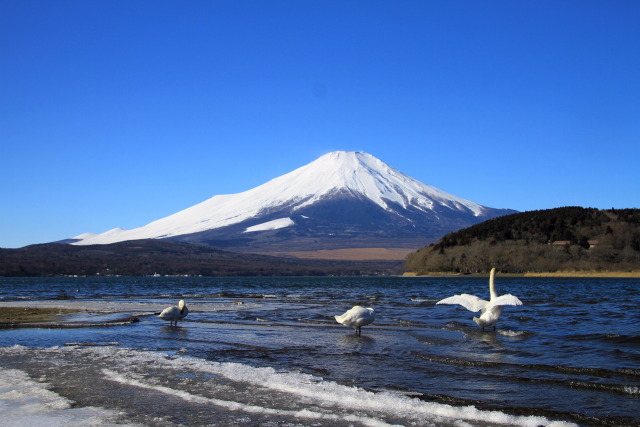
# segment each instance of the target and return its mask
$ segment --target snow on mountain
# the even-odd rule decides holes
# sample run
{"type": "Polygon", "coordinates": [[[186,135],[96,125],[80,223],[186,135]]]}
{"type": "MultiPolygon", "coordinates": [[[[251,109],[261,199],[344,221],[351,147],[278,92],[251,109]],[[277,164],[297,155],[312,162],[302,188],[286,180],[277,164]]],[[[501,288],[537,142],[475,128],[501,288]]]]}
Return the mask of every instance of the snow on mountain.
{"type": "MultiPolygon", "coordinates": [[[[455,196],[420,182],[389,166],[373,156],[363,152],[336,151],[329,153],[306,165],[245,192],[228,195],[217,195],[201,203],[141,227],[129,230],[114,229],[102,234],[94,235],[85,234],[76,237],[74,244],[83,245],[112,243],[126,240],[167,238],[204,232],[230,226],[274,212],[287,209],[288,215],[339,194],[347,194],[359,199],[368,200],[384,210],[401,214],[397,207],[439,214],[443,209],[475,217],[485,216],[492,209],[455,196]]],[[[282,215],[279,219],[265,218],[265,223],[243,228],[247,231],[271,230],[296,226],[293,220],[282,215]]]]}
{"type": "Polygon", "coordinates": [[[270,221],[246,228],[244,232],[246,233],[260,231],[275,230],[285,228],[296,224],[292,219],[287,217],[288,218],[282,218],[270,221]]]}
{"type": "Polygon", "coordinates": [[[84,233],[80,235],[73,237],[73,239],[78,240],[90,239],[95,237],[99,234],[87,232],[89,233],[84,233]]]}

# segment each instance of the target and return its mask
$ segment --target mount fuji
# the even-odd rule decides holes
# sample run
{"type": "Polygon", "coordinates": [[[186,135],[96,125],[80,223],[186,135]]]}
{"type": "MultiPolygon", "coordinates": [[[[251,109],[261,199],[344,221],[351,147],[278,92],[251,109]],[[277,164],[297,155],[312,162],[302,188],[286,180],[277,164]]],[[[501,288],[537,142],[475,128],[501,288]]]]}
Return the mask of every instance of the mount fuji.
{"type": "Polygon", "coordinates": [[[201,203],[138,228],[127,230],[117,228],[101,234],[85,233],[63,242],[78,245],[108,244],[123,241],[143,239],[166,239],[210,245],[221,249],[244,252],[289,253],[297,251],[329,250],[351,248],[407,248],[416,249],[436,240],[445,234],[495,217],[517,212],[513,210],[490,208],[455,196],[425,184],[404,174],[371,155],[363,152],[336,151],[329,153],[306,165],[245,192],[228,195],[217,195],[201,203]]]}

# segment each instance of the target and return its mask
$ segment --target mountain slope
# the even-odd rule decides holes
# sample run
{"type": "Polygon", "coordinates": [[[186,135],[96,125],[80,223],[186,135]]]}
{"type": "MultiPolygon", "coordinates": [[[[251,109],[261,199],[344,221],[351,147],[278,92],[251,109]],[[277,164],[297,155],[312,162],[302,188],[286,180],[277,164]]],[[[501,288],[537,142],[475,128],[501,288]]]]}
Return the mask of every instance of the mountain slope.
{"type": "Polygon", "coordinates": [[[418,247],[424,244],[426,239],[433,239],[454,230],[514,211],[489,208],[455,196],[415,180],[366,153],[337,151],[327,154],[309,164],[248,191],[236,194],[215,196],[199,204],[141,227],[129,230],[115,229],[96,235],[86,233],[68,241],[78,245],[102,244],[141,239],[169,239],[210,244],[236,250],[268,250],[290,245],[309,249],[309,245],[322,249],[353,246],[396,247],[418,247]]]}

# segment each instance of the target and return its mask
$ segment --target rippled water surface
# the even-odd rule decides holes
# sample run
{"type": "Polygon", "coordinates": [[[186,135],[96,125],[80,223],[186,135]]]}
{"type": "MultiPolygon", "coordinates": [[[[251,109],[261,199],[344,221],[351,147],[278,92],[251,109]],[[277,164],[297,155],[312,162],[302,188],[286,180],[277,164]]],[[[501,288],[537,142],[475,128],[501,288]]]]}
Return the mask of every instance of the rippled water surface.
{"type": "Polygon", "coordinates": [[[438,300],[462,292],[488,298],[488,278],[118,278],[0,279],[0,302],[6,305],[55,303],[100,308],[104,315],[87,314],[70,318],[77,327],[0,329],[0,367],[25,371],[30,377],[51,383],[54,391],[80,405],[120,410],[122,421],[147,425],[387,425],[540,425],[555,421],[585,425],[640,425],[640,279],[546,279],[496,277],[497,292],[517,295],[525,305],[505,308],[496,330],[482,330],[470,319],[475,315],[462,307],[435,305],[438,300]],[[374,324],[363,328],[362,337],[332,319],[355,305],[373,307],[378,315],[374,324]],[[177,329],[154,316],[164,307],[174,303],[184,298],[191,312],[177,329]],[[117,322],[130,315],[138,318],[138,322],[117,322]]]}

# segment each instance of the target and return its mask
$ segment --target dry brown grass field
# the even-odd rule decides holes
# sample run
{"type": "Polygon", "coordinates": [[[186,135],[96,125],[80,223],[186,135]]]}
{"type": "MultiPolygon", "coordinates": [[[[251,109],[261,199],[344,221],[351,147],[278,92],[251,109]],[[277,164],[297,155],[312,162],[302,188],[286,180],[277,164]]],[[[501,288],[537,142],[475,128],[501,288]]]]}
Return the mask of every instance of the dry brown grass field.
{"type": "Polygon", "coordinates": [[[348,249],[319,250],[311,251],[274,252],[260,253],[266,255],[292,257],[303,259],[347,260],[350,261],[376,261],[380,260],[401,261],[405,260],[408,254],[415,252],[416,249],[398,248],[352,248],[348,249]]]}

